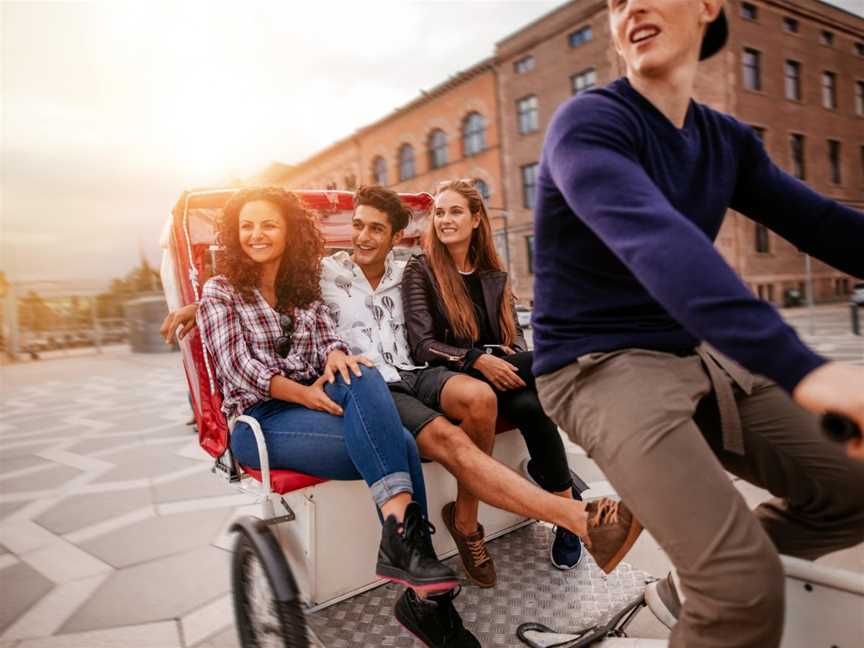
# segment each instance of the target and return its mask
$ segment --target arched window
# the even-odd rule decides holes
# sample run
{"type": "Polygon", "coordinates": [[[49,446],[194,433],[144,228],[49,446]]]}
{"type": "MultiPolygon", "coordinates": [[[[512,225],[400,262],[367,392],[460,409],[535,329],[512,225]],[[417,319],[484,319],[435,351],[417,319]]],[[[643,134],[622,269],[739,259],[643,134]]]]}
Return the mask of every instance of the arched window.
{"type": "Polygon", "coordinates": [[[481,114],[477,112],[473,112],[468,114],[463,122],[463,153],[465,157],[476,155],[481,152],[486,148],[485,135],[486,122],[481,114]]]}
{"type": "Polygon", "coordinates": [[[477,189],[485,201],[489,202],[488,201],[491,195],[489,187],[485,181],[477,177],[473,182],[474,187],[477,189]]]}
{"type": "Polygon", "coordinates": [[[413,146],[407,143],[401,145],[398,152],[399,181],[404,181],[415,177],[415,158],[413,146]]]}
{"type": "Polygon", "coordinates": [[[386,162],[383,157],[377,156],[372,163],[372,176],[374,184],[385,186],[388,184],[387,175],[387,167],[386,162]]]}
{"type": "Polygon", "coordinates": [[[437,129],[431,132],[429,136],[428,142],[429,164],[430,168],[434,169],[442,167],[447,164],[447,137],[443,130],[437,129]]]}

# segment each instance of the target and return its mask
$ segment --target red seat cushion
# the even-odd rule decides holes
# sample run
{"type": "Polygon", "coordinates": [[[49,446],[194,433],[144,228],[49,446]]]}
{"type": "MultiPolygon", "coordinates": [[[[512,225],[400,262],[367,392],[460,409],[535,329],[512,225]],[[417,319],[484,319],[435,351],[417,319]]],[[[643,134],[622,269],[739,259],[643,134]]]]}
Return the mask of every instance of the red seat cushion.
{"type": "MultiPolygon", "coordinates": [[[[320,478],[289,470],[270,470],[271,489],[278,494],[284,494],[327,481],[326,479],[320,478]]],[[[249,467],[241,466],[243,471],[256,480],[260,482],[262,481],[261,471],[253,469],[249,467]]]]}

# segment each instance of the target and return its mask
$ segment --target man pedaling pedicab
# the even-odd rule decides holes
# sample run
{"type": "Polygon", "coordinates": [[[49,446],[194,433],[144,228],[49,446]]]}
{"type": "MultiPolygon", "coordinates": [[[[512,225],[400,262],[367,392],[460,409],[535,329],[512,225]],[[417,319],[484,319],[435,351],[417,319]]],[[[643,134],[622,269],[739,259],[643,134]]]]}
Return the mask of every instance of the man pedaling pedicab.
{"type": "MultiPolygon", "coordinates": [[[[422,456],[440,463],[455,476],[468,510],[467,521],[456,511],[456,522],[476,525],[461,538],[454,534],[468,577],[484,586],[494,585],[494,569],[490,569],[481,528],[477,523],[476,497],[490,505],[521,515],[550,522],[588,539],[588,548],[601,568],[611,572],[642,529],[623,504],[604,498],[588,504],[544,491],[492,458],[490,439],[494,439],[497,408],[495,392],[483,381],[440,367],[417,367],[410,361],[400,287],[406,262],[397,260],[392,249],[400,241],[411,216],[396,193],[379,186],[358,189],[352,223],[353,254],[341,252],[322,260],[320,290],[336,323],[337,334],[351,344],[352,350],[372,359],[387,382],[404,426],[413,434],[422,456]],[[491,574],[492,582],[479,580],[491,574]]],[[[420,599],[410,589],[396,602],[396,618],[427,645],[466,648],[480,645],[465,628],[452,603],[458,589],[420,599]]],[[[162,325],[163,334],[169,342],[175,333],[181,337],[194,326],[196,306],[192,304],[170,314],[162,325]]],[[[579,558],[568,541],[569,559],[574,567],[579,558]]]]}
{"type": "Polygon", "coordinates": [[[672,627],[670,647],[774,648],[780,643],[784,603],[783,573],[777,552],[810,560],[864,540],[864,466],[845,455],[843,446],[825,441],[816,414],[831,411],[849,417],[864,430],[864,369],[826,360],[805,346],[772,306],[755,298],[712,246],[728,207],[741,212],[818,258],[854,276],[864,277],[864,214],[822,196],[773,165],[752,128],[692,100],[698,62],[721,50],[729,33],[722,0],[608,0],[610,30],[627,76],[571,99],[559,107],[547,131],[540,161],[535,222],[534,371],[543,408],[596,462],[621,497],[667,553],[676,573],[650,586],[645,598],[660,620],[672,627]],[[776,497],[751,513],[725,471],[770,491],[776,497]]]}

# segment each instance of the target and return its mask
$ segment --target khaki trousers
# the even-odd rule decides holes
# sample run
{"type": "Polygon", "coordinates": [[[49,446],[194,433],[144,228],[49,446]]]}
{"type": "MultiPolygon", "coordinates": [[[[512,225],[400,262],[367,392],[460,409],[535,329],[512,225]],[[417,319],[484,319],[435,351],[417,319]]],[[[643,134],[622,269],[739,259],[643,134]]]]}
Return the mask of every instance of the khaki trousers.
{"type": "Polygon", "coordinates": [[[798,407],[774,382],[751,374],[714,352],[710,353],[729,372],[707,367],[704,347],[699,354],[682,356],[638,349],[588,354],[569,366],[537,379],[539,397],[546,412],[599,466],[619,494],[668,555],[678,572],[685,600],[679,620],[671,634],[670,645],[675,648],[773,648],[780,644],[784,610],[784,578],[777,552],[809,559],[864,541],[864,464],[847,458],[842,448],[823,439],[815,416],[798,407]],[[726,448],[712,379],[720,375],[727,395],[731,389],[740,422],[739,448],[733,451],[726,448]],[[751,512],[726,474],[726,470],[772,493],[776,497],[751,512]]]}

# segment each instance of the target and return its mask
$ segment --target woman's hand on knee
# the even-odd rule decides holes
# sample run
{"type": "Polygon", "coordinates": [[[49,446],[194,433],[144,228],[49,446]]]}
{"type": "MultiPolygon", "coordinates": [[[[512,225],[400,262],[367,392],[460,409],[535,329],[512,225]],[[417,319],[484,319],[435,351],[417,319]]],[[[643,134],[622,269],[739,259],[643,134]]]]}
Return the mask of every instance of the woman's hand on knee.
{"type": "Polygon", "coordinates": [[[364,356],[354,355],[348,355],[339,350],[335,350],[328,355],[322,378],[325,378],[328,383],[334,383],[337,371],[342,377],[346,384],[351,384],[350,374],[352,371],[356,377],[362,377],[361,365],[373,368],[374,364],[372,361],[364,356]]]}
{"type": "Polygon", "coordinates": [[[500,391],[507,391],[526,387],[526,382],[518,375],[518,369],[509,363],[491,354],[481,354],[474,363],[472,367],[484,375],[494,387],[500,391]]]}
{"type": "Polygon", "coordinates": [[[298,401],[300,405],[312,410],[320,411],[331,414],[335,416],[341,416],[343,412],[342,408],[336,403],[324,392],[324,385],[327,383],[326,376],[322,375],[311,385],[305,388],[303,392],[303,397],[298,401]]]}

